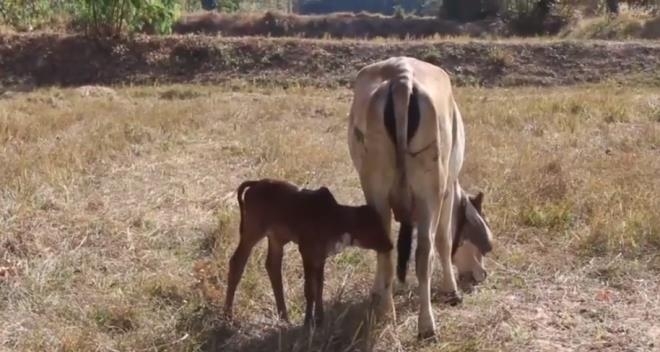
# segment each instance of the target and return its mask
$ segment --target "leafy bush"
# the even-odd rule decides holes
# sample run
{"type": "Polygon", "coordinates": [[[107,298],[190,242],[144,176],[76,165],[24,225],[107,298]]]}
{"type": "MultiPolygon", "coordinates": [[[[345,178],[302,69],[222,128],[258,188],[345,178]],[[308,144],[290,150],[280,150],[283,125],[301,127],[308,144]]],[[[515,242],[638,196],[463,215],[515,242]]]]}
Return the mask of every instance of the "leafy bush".
{"type": "Polygon", "coordinates": [[[21,31],[35,29],[40,27],[53,21],[53,19],[58,13],[70,11],[76,6],[75,1],[53,0],[4,0],[0,2],[0,22],[21,31]]]}
{"type": "Polygon", "coordinates": [[[99,36],[118,36],[125,32],[143,31],[153,33],[166,34],[170,33],[173,24],[180,14],[180,6],[178,0],[83,0],[84,4],[80,19],[88,35],[99,36]]]}
{"type": "Polygon", "coordinates": [[[565,2],[558,0],[506,0],[503,8],[502,16],[508,24],[513,33],[520,35],[553,35],[559,33],[562,28],[567,25],[571,16],[571,7],[566,5],[565,2]]]}
{"type": "Polygon", "coordinates": [[[238,11],[240,7],[240,4],[241,0],[222,0],[218,1],[218,8],[220,11],[227,12],[231,12],[238,11]]]}
{"type": "Polygon", "coordinates": [[[180,14],[180,8],[179,1],[175,0],[143,1],[134,1],[134,3],[141,3],[140,7],[136,7],[137,12],[133,22],[133,30],[140,30],[152,33],[167,34],[171,33],[172,27],[174,23],[180,14]]]}

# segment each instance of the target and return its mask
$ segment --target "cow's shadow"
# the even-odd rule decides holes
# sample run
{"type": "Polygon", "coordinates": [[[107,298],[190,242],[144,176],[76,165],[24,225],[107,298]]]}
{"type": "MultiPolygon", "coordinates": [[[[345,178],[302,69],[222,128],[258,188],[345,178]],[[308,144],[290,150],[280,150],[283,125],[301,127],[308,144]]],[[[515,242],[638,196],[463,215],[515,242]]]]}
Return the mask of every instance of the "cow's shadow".
{"type": "Polygon", "coordinates": [[[375,317],[370,298],[365,298],[358,301],[326,303],[324,324],[320,327],[315,329],[308,329],[302,326],[302,322],[294,322],[290,324],[281,324],[276,327],[271,324],[245,323],[238,324],[234,322],[220,321],[206,334],[205,341],[202,341],[202,351],[213,352],[256,351],[367,351],[372,350],[381,324],[375,317]]]}

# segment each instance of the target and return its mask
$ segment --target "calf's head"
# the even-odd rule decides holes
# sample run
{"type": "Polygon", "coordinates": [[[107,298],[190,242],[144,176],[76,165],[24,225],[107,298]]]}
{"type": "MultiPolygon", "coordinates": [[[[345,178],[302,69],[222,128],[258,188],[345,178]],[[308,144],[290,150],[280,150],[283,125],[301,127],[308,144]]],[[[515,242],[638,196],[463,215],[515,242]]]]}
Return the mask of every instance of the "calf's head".
{"type": "Polygon", "coordinates": [[[482,211],[483,193],[480,192],[475,195],[470,195],[462,191],[459,197],[459,206],[456,208],[459,212],[455,218],[456,222],[455,233],[452,255],[453,263],[457,267],[459,275],[459,285],[464,289],[468,291],[472,289],[474,285],[483,282],[487,276],[487,272],[484,266],[483,261],[484,256],[492,250],[492,235],[489,224],[486,221],[482,211]]]}
{"type": "Polygon", "coordinates": [[[368,205],[364,205],[357,207],[352,207],[348,208],[348,220],[353,244],[362,248],[375,250],[381,253],[393,250],[393,243],[388,233],[386,232],[381,218],[374,208],[368,205]]]}

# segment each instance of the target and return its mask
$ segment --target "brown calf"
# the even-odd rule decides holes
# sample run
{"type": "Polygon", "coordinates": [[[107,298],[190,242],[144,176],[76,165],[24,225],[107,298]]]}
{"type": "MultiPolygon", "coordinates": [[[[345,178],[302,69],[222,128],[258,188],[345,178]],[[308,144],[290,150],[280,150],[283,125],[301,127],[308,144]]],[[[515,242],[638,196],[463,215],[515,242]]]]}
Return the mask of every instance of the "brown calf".
{"type": "Polygon", "coordinates": [[[304,324],[308,327],[314,314],[314,324],[323,323],[323,308],[322,299],[324,267],[326,257],[340,251],[342,247],[351,245],[380,252],[387,252],[393,249],[393,244],[384,229],[379,216],[370,206],[348,206],[338,204],[331,192],[325,186],[315,190],[301,189],[287,182],[269,179],[264,179],[256,181],[245,181],[237,188],[237,193],[241,216],[239,244],[230,260],[225,306],[225,315],[231,318],[234,295],[252,248],[264,237],[268,236],[268,252],[265,265],[271,282],[279,315],[284,321],[289,321],[284,299],[281,270],[284,245],[290,242],[297,243],[303,261],[305,286],[306,308],[304,324]]]}

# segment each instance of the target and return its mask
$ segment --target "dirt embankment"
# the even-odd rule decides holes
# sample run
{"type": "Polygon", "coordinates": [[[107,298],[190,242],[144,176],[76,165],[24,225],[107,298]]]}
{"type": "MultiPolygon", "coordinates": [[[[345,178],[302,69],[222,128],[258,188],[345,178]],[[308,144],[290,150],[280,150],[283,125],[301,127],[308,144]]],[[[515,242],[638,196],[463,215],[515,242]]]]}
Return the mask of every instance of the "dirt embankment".
{"type": "Polygon", "coordinates": [[[379,14],[361,13],[336,13],[321,15],[303,15],[274,12],[258,13],[233,13],[203,12],[186,14],[175,23],[172,29],[175,34],[208,34],[228,36],[268,36],[277,37],[338,38],[427,38],[435,36],[458,36],[482,38],[502,38],[522,36],[556,35],[589,39],[660,39],[660,15],[654,16],[641,11],[637,12],[627,11],[614,18],[607,16],[568,17],[554,13],[545,18],[538,18],[532,15],[516,17],[504,14],[500,16],[465,23],[425,16],[387,16],[379,14]]]}
{"type": "Polygon", "coordinates": [[[414,56],[440,65],[450,72],[456,85],[479,84],[486,86],[550,85],[566,85],[612,79],[625,80],[632,77],[660,84],[660,43],[637,42],[512,42],[508,43],[421,41],[386,41],[380,42],[321,40],[305,40],[286,38],[222,38],[203,36],[140,37],[132,41],[118,41],[99,44],[79,36],[41,35],[0,35],[0,84],[5,86],[20,83],[40,86],[59,85],[107,84],[169,82],[173,83],[194,82],[218,83],[233,79],[246,79],[261,83],[286,84],[296,83],[323,86],[349,85],[359,68],[369,63],[394,55],[414,56]]]}
{"type": "Polygon", "coordinates": [[[400,17],[366,13],[336,13],[324,15],[308,15],[286,14],[277,12],[228,14],[213,12],[202,12],[184,15],[173,27],[173,32],[179,34],[201,33],[206,34],[220,34],[226,36],[263,36],[319,38],[370,38],[379,37],[402,38],[426,38],[434,35],[479,37],[487,35],[503,37],[512,35],[509,27],[501,20],[491,19],[462,24],[458,22],[431,17],[411,16],[400,17]]]}

